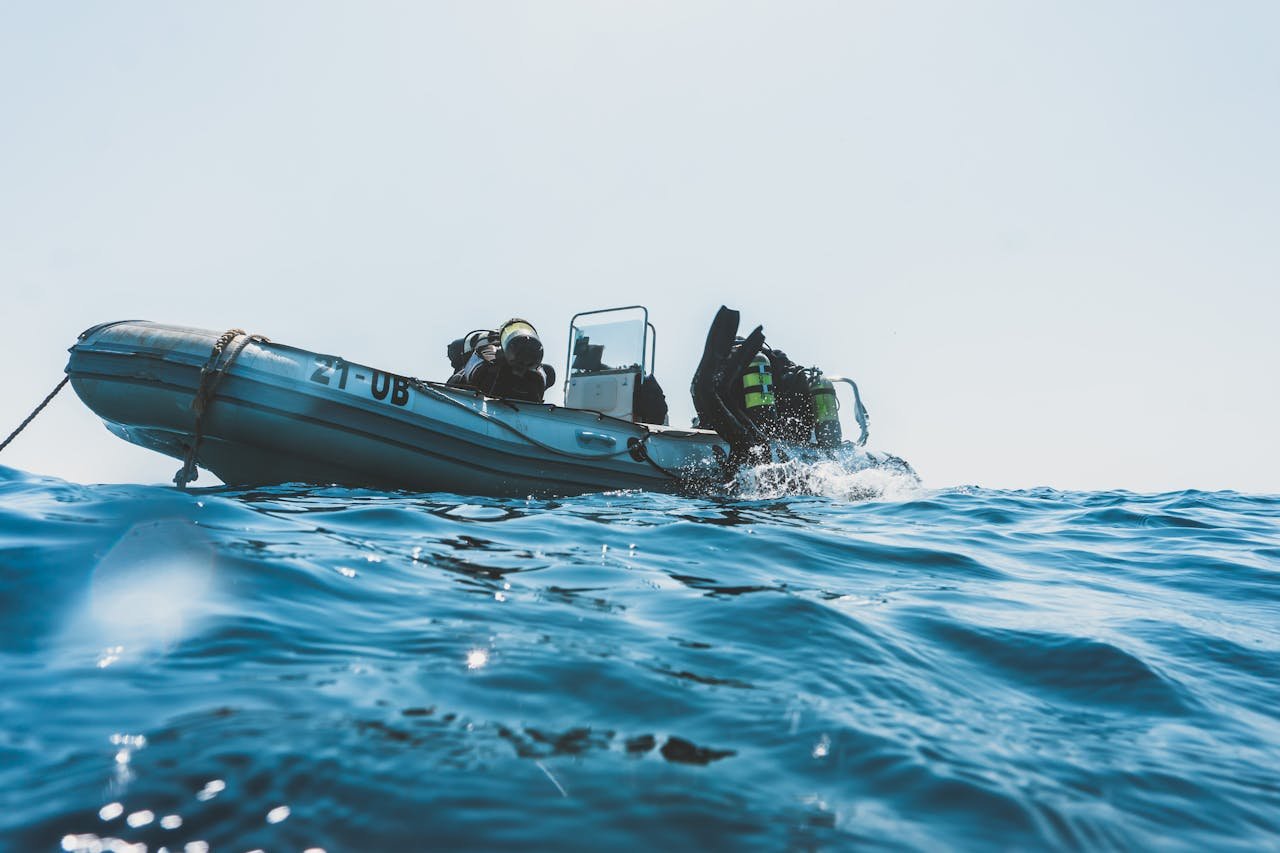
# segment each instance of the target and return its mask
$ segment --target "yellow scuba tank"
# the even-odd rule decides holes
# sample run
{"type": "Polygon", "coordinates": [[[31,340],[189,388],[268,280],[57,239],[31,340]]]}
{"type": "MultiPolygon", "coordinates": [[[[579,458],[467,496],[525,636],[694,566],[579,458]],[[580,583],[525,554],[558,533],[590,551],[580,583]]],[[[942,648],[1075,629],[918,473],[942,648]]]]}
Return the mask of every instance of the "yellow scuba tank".
{"type": "Polygon", "coordinates": [[[504,323],[498,333],[498,343],[508,363],[520,373],[537,368],[542,362],[544,351],[536,329],[527,321],[518,318],[514,318],[504,323]]]}
{"type": "Polygon", "coordinates": [[[816,371],[810,380],[809,386],[813,401],[815,417],[815,442],[819,447],[830,448],[838,446],[842,440],[842,433],[838,414],[839,404],[833,384],[820,373],[816,371]]]}
{"type": "Polygon", "coordinates": [[[769,359],[761,352],[750,361],[742,375],[742,385],[743,401],[748,417],[758,425],[771,423],[777,419],[777,412],[772,373],[769,359]]]}

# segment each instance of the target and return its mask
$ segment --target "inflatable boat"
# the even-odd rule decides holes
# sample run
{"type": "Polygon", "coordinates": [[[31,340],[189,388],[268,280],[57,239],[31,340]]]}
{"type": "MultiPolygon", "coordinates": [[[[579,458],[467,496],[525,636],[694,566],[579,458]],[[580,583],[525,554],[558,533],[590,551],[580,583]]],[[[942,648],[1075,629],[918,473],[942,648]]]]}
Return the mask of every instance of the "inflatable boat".
{"type": "MultiPolygon", "coordinates": [[[[234,330],[226,333],[140,321],[120,321],[92,327],[71,348],[67,372],[76,395],[121,439],[184,461],[178,484],[194,478],[197,464],[232,486],[300,482],[501,496],[560,495],[623,489],[675,491],[725,451],[715,432],[638,423],[601,410],[494,399],[473,391],[394,374],[331,355],[307,351],[234,330]]],[[[616,404],[618,394],[606,400],[600,380],[629,387],[644,365],[632,371],[610,371],[576,393],[616,404]]]]}
{"type": "Polygon", "coordinates": [[[387,372],[334,355],[306,351],[233,329],[225,333],[143,321],[108,322],[85,331],[71,349],[66,371],[75,393],[119,438],[184,461],[174,481],[180,488],[196,478],[198,467],[210,471],[228,485],[247,486],[297,482],[498,496],[547,496],[630,489],[681,491],[723,482],[732,442],[709,430],[640,422],[639,390],[653,374],[655,332],[642,305],[580,313],[571,320],[564,405],[496,399],[475,391],[387,372]]]}

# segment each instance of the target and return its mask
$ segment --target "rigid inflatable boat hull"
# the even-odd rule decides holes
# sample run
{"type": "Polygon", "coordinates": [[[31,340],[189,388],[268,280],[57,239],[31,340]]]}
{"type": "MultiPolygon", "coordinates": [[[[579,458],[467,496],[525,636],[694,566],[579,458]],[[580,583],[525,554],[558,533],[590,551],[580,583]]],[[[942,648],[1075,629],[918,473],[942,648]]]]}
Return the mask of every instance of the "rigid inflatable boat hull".
{"type": "MultiPolygon", "coordinates": [[[[329,356],[264,341],[249,341],[221,378],[203,417],[197,462],[232,486],[301,482],[502,496],[570,494],[619,489],[674,490],[682,487],[681,475],[715,471],[717,449],[725,446],[713,432],[646,427],[579,409],[496,400],[471,392],[413,380],[329,356]]],[[[72,349],[67,371],[76,394],[122,439],[182,460],[194,439],[196,417],[192,404],[218,334],[210,331],[132,321],[91,328],[72,349]]],[[[226,351],[240,347],[238,338],[226,351]]]]}

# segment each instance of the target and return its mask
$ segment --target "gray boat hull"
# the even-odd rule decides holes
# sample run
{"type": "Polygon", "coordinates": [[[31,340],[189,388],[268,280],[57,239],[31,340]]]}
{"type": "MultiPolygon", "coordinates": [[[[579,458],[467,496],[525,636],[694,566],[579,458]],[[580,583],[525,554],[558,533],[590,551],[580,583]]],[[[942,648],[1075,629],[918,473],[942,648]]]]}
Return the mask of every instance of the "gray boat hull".
{"type": "MultiPolygon", "coordinates": [[[[622,489],[677,491],[692,479],[716,475],[725,444],[712,432],[636,424],[584,410],[487,398],[479,394],[391,374],[331,356],[269,342],[236,338],[223,353],[240,352],[218,381],[204,413],[196,462],[231,486],[299,482],[498,496],[566,495],[622,489]]],[[[201,373],[219,336],[217,332],[127,320],[89,329],[71,349],[67,372],[76,395],[120,438],[182,460],[195,440],[196,414],[193,404],[201,385],[201,373]]]]}

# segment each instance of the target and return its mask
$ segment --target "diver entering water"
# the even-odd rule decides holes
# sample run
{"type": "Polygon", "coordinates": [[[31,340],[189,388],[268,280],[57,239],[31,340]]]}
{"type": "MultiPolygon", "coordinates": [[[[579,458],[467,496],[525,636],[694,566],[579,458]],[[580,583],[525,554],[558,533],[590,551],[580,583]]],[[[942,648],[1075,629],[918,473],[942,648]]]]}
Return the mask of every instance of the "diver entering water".
{"type": "Polygon", "coordinates": [[[761,411],[752,416],[748,411],[748,393],[759,394],[759,398],[751,398],[752,408],[764,408],[772,397],[771,378],[757,372],[759,378],[751,383],[751,392],[743,379],[748,367],[761,351],[764,340],[762,327],[758,326],[744,338],[736,337],[741,313],[721,305],[709,328],[703,354],[697,367],[690,388],[699,426],[715,430],[730,446],[729,456],[724,461],[726,469],[733,472],[740,466],[766,460],[770,454],[770,437],[761,426],[767,418],[761,411]]]}
{"type": "Polygon", "coordinates": [[[766,347],[762,351],[768,356],[775,386],[775,396],[778,415],[773,435],[780,440],[794,444],[811,444],[823,448],[834,448],[842,442],[842,432],[839,417],[839,404],[833,384],[818,367],[803,367],[795,363],[783,351],[766,347]]]}
{"type": "MultiPolygon", "coordinates": [[[[817,367],[801,367],[782,351],[767,346],[760,325],[745,338],[736,335],[740,313],[722,306],[711,324],[703,355],[690,387],[699,425],[716,431],[731,447],[725,466],[732,471],[744,464],[757,464],[787,453],[774,443],[832,449],[843,442],[833,381],[817,367]]],[[[857,407],[854,414],[863,430],[857,445],[866,441],[866,415],[854,382],[834,376],[834,381],[847,382],[853,388],[857,407]]]]}
{"type": "Polygon", "coordinates": [[[524,319],[512,318],[496,330],[475,330],[448,344],[447,354],[454,372],[446,384],[450,386],[474,388],[488,396],[534,402],[542,402],[545,392],[555,381],[555,368],[542,362],[544,348],[535,328],[524,319]]]}
{"type": "MultiPolygon", "coordinates": [[[[804,368],[794,362],[781,350],[762,344],[760,352],[755,355],[740,374],[742,400],[747,416],[768,438],[798,445],[836,446],[840,441],[840,429],[834,401],[834,390],[818,368],[804,368]]],[[[744,339],[735,339],[735,348],[742,346],[744,339]]]]}

